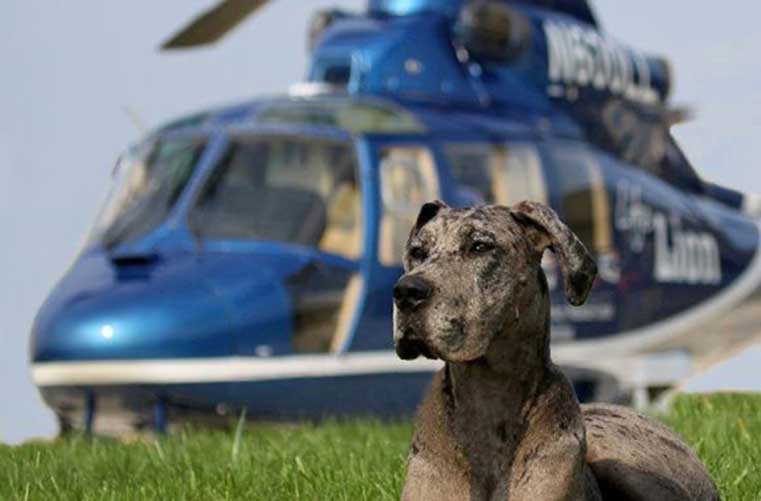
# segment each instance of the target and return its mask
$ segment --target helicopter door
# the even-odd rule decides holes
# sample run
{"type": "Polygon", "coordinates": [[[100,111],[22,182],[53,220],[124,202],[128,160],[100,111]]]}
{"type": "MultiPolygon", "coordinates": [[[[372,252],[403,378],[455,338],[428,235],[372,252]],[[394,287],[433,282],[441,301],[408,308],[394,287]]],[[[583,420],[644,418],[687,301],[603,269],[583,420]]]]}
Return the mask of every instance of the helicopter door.
{"type": "Polygon", "coordinates": [[[411,228],[415,221],[421,206],[426,202],[441,198],[434,158],[429,149],[414,146],[397,146],[384,148],[380,152],[379,170],[381,183],[381,195],[382,213],[380,221],[378,256],[381,265],[393,267],[401,266],[405,246],[411,228]]]}
{"type": "Polygon", "coordinates": [[[209,176],[189,216],[189,227],[202,242],[206,261],[214,263],[214,273],[208,274],[216,290],[225,295],[235,312],[236,343],[238,354],[268,356],[292,352],[321,353],[340,351],[348,334],[362,284],[359,270],[363,233],[362,201],[356,152],[353,143],[344,139],[267,134],[251,134],[232,137],[225,155],[209,176]]]}
{"type": "Polygon", "coordinates": [[[600,258],[614,251],[609,195],[599,158],[580,145],[567,142],[559,142],[548,145],[546,168],[553,187],[553,206],[563,219],[580,238],[588,249],[600,258]]]}
{"type": "Polygon", "coordinates": [[[567,332],[568,337],[594,337],[615,331],[616,325],[618,284],[621,276],[621,264],[615,246],[612,222],[612,210],[609,190],[599,157],[582,144],[563,141],[545,143],[545,169],[551,191],[551,204],[558,214],[582,241],[595,258],[598,268],[598,279],[584,306],[577,308],[569,306],[565,301],[559,289],[554,290],[553,325],[563,324],[563,329],[552,327],[558,332],[567,332]]]}
{"type": "Polygon", "coordinates": [[[435,152],[427,146],[405,143],[382,143],[371,147],[369,152],[374,160],[377,171],[378,189],[373,193],[377,216],[377,238],[367,240],[376,242],[366,253],[368,263],[366,277],[368,286],[356,334],[351,342],[351,350],[388,350],[391,345],[391,324],[392,298],[390,291],[402,272],[402,259],[409,232],[416,219],[421,205],[429,201],[442,198],[435,152]]]}

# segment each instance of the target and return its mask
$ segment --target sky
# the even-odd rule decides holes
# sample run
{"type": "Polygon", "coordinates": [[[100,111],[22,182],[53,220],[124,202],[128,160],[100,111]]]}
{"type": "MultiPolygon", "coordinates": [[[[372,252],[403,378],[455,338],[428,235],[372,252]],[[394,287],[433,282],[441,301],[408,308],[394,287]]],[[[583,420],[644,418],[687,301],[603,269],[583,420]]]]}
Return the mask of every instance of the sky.
{"type": "MultiPolygon", "coordinates": [[[[310,11],[320,7],[337,5],[357,10],[363,7],[364,1],[281,0],[272,3],[213,48],[164,55],[156,50],[161,41],[211,2],[201,0],[44,2],[39,0],[7,0],[0,3],[0,197],[0,394],[4,400],[0,414],[0,442],[15,442],[54,434],[57,426],[30,381],[27,352],[29,331],[37,309],[76,255],[108,187],[111,169],[118,154],[140,136],[139,123],[150,129],[166,120],[210,106],[284,91],[303,76],[307,62],[305,31],[310,11]]],[[[761,45],[761,32],[757,28],[761,4],[744,0],[717,2],[687,0],[622,2],[618,0],[598,0],[592,2],[606,31],[632,46],[670,58],[676,74],[674,103],[688,105],[697,112],[694,122],[677,127],[675,134],[697,169],[710,180],[761,194],[761,173],[755,163],[761,156],[761,142],[754,136],[761,132],[761,65],[757,65],[757,50],[761,45]]],[[[721,369],[736,377],[742,369],[730,365],[721,369]]]]}

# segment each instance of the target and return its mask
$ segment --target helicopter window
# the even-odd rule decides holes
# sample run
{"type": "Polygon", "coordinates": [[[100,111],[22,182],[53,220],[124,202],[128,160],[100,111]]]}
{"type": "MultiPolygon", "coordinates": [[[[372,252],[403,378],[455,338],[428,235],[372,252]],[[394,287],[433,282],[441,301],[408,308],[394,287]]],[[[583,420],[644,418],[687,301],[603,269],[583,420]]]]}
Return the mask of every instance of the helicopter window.
{"type": "Polygon", "coordinates": [[[513,144],[499,150],[498,160],[496,167],[494,188],[497,203],[504,205],[512,205],[525,200],[529,200],[546,203],[547,199],[545,184],[539,155],[535,147],[528,144],[513,144]]]}
{"type": "Polygon", "coordinates": [[[474,206],[495,203],[511,205],[527,199],[546,203],[546,190],[539,155],[533,145],[516,143],[505,146],[457,144],[447,146],[446,151],[453,176],[458,186],[460,198],[465,200],[465,204],[474,206]]]}
{"type": "Polygon", "coordinates": [[[356,177],[356,158],[350,143],[298,138],[260,136],[240,139],[233,142],[224,158],[212,174],[189,218],[190,227],[201,237],[213,239],[251,239],[282,242],[316,247],[325,252],[336,254],[352,259],[358,258],[361,251],[361,215],[360,192],[356,177]]]}
{"type": "Polygon", "coordinates": [[[134,148],[120,158],[115,170],[116,178],[113,189],[99,215],[89,239],[89,243],[100,242],[108,249],[123,243],[134,240],[148,233],[162,223],[186,186],[205,147],[205,142],[199,139],[183,137],[146,143],[134,148]]]}
{"type": "Polygon", "coordinates": [[[380,155],[380,172],[383,213],[380,226],[379,251],[379,260],[383,265],[394,266],[401,264],[405,244],[410,230],[416,219],[420,206],[426,202],[439,198],[439,186],[435,163],[431,153],[427,148],[401,146],[382,149],[380,155]]]}
{"type": "Polygon", "coordinates": [[[589,249],[598,253],[604,253],[612,250],[612,240],[609,199],[600,165],[595,157],[582,148],[571,144],[559,143],[549,148],[550,160],[546,167],[555,183],[559,199],[559,212],[561,217],[578,236],[589,249]]]}
{"type": "Polygon", "coordinates": [[[494,159],[497,149],[489,145],[467,144],[452,144],[445,147],[445,152],[450,169],[456,183],[459,197],[465,206],[475,206],[495,203],[493,168],[494,159]]]}

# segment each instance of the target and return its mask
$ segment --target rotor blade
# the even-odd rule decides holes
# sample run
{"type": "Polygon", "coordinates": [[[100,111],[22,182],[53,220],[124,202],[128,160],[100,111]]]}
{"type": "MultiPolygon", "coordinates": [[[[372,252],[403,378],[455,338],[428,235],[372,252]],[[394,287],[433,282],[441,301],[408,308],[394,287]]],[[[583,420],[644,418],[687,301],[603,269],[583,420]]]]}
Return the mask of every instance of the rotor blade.
{"type": "Polygon", "coordinates": [[[198,16],[189,24],[161,45],[162,50],[194,47],[208,44],[217,41],[255,11],[269,1],[267,0],[223,0],[198,16]]]}

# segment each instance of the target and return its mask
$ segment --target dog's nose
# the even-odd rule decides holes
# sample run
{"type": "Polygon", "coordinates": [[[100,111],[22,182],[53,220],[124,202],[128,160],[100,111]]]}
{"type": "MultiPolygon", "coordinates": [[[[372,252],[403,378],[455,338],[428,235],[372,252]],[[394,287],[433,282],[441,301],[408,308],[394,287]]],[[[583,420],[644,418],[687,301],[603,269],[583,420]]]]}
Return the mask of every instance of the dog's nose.
{"type": "Polygon", "coordinates": [[[431,295],[432,291],[432,287],[430,283],[422,278],[414,276],[404,276],[398,281],[394,287],[393,292],[394,301],[398,309],[402,311],[407,311],[412,310],[426,301],[431,295]]]}

